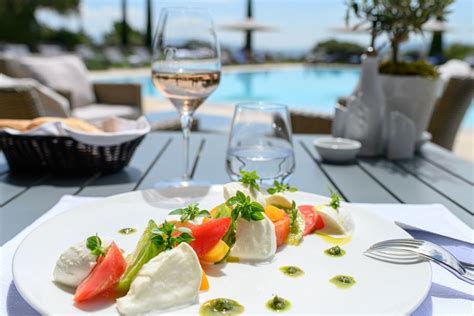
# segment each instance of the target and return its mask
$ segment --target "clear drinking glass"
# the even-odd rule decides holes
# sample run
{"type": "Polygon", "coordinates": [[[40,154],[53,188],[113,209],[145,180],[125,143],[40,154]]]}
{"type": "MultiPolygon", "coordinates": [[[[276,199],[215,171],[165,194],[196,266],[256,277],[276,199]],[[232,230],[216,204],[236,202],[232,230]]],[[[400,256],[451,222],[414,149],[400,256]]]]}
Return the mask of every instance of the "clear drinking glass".
{"type": "Polygon", "coordinates": [[[194,183],[190,180],[189,161],[189,141],[194,112],[219,85],[221,72],[220,49],[212,19],[207,10],[195,8],[166,8],[162,10],[154,39],[152,65],[152,76],[153,84],[164,96],[168,98],[178,111],[180,115],[183,134],[184,152],[184,173],[182,179],[172,179],[164,183],[158,183],[157,186],[188,186],[194,183]]]}
{"type": "Polygon", "coordinates": [[[291,123],[287,106],[280,104],[260,102],[250,102],[248,103],[241,103],[236,106],[233,118],[231,131],[229,139],[226,162],[227,171],[232,180],[237,180],[241,170],[250,171],[255,170],[260,177],[263,185],[272,185],[274,180],[285,182],[288,177],[293,173],[295,166],[294,154],[292,140],[291,123]]]}

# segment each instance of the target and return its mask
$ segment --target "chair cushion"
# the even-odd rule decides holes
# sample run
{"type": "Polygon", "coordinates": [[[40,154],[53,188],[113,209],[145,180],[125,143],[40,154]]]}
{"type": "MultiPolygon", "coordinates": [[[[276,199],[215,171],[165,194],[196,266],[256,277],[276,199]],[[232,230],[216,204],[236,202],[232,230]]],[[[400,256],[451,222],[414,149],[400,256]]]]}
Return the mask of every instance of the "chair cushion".
{"type": "Polygon", "coordinates": [[[91,104],[86,106],[75,108],[72,113],[75,117],[86,120],[93,120],[102,119],[106,117],[112,116],[116,116],[124,118],[132,119],[136,119],[140,116],[140,112],[138,108],[132,106],[122,105],[98,104],[91,104]]]}
{"type": "Polygon", "coordinates": [[[55,90],[71,92],[71,104],[73,108],[83,106],[88,104],[95,103],[95,96],[92,84],[88,79],[87,70],[82,61],[76,55],[65,55],[61,56],[50,57],[30,56],[10,60],[10,68],[16,77],[27,77],[35,79],[41,83],[55,90]]]}
{"type": "Polygon", "coordinates": [[[38,95],[42,108],[39,112],[43,115],[50,116],[67,117],[70,113],[68,100],[62,96],[51,89],[41,84],[33,79],[25,78],[21,79],[13,78],[0,74],[0,88],[5,87],[25,86],[30,87],[36,91],[38,95]]]}

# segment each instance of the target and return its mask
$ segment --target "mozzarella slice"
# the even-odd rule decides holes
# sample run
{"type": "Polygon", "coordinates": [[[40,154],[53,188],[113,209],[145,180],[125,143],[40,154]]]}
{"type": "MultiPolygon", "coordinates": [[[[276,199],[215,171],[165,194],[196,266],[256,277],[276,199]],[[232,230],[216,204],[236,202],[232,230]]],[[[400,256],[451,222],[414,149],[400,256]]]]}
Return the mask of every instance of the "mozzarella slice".
{"type": "Polygon", "coordinates": [[[276,194],[266,196],[266,204],[274,205],[275,206],[288,209],[292,208],[292,201],[289,200],[284,194],[280,193],[274,193],[276,194]]]}
{"type": "MultiPolygon", "coordinates": [[[[53,273],[53,279],[57,282],[70,287],[77,287],[89,274],[96,264],[97,257],[93,255],[86,245],[86,241],[82,241],[70,247],[62,253],[56,263],[53,273]]],[[[102,247],[108,247],[113,240],[108,238],[106,239],[102,239],[102,247]]]]}
{"type": "Polygon", "coordinates": [[[117,300],[117,309],[121,314],[130,315],[152,313],[193,303],[195,302],[199,291],[201,281],[202,271],[197,257],[193,249],[186,243],[181,243],[178,247],[164,252],[153,258],[141,268],[136,277],[132,283],[127,295],[117,300]]]}
{"type": "Polygon", "coordinates": [[[266,215],[264,219],[259,221],[248,221],[240,217],[237,221],[236,242],[231,251],[231,256],[244,260],[265,260],[270,258],[275,254],[277,246],[276,245],[276,238],[274,224],[270,221],[266,215]]]}
{"type": "Polygon", "coordinates": [[[237,191],[241,191],[242,192],[246,195],[250,196],[251,200],[260,204],[261,204],[264,208],[266,204],[264,195],[261,192],[239,182],[232,182],[225,184],[223,187],[223,191],[225,200],[227,200],[232,197],[236,195],[237,191]]]}
{"type": "Polygon", "coordinates": [[[350,212],[347,207],[341,206],[337,211],[331,207],[327,205],[320,205],[315,207],[315,212],[322,217],[324,224],[324,228],[317,231],[328,235],[339,236],[350,236],[354,229],[354,223],[350,212]]]}

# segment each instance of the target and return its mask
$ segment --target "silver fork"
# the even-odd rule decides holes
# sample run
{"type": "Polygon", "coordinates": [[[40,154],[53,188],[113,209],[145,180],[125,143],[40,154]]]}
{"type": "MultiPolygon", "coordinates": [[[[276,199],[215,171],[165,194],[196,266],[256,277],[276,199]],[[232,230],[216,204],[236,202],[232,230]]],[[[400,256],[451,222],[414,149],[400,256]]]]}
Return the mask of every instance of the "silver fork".
{"type": "Polygon", "coordinates": [[[373,244],[364,254],[372,258],[388,262],[403,264],[411,264],[426,260],[432,261],[446,269],[460,279],[470,284],[474,284],[474,265],[457,260],[451,253],[442,247],[428,241],[412,239],[393,239],[373,244]]]}

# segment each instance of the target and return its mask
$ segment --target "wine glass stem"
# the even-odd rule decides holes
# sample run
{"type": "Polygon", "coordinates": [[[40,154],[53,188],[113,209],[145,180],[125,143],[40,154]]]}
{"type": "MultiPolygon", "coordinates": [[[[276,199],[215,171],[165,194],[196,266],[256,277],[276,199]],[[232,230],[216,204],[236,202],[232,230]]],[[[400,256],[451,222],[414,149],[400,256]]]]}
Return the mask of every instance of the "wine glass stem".
{"type": "Polygon", "coordinates": [[[189,165],[189,142],[191,130],[192,123],[193,119],[192,115],[188,114],[183,114],[180,119],[181,121],[181,125],[183,133],[183,140],[184,162],[184,167],[183,180],[190,180],[189,165]]]}

